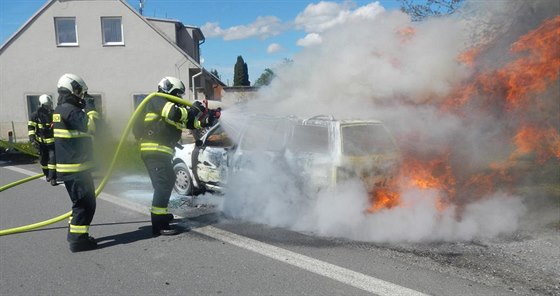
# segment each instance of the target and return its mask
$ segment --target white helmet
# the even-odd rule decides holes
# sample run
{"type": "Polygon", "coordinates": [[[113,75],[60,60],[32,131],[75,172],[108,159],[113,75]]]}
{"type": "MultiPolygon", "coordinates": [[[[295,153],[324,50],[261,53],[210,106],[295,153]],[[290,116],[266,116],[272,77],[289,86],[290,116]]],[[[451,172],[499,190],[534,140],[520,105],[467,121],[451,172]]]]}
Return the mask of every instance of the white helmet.
{"type": "Polygon", "coordinates": [[[82,78],[74,74],[67,73],[67,74],[62,75],[58,81],[57,86],[58,90],[68,91],[78,97],[83,98],[84,94],[87,92],[88,88],[86,84],[82,78]]]}
{"type": "Polygon", "coordinates": [[[158,91],[176,96],[182,96],[185,92],[185,86],[182,81],[177,78],[173,77],[165,77],[159,82],[158,87],[158,91]]]}
{"type": "Polygon", "coordinates": [[[50,95],[44,94],[39,97],[39,102],[41,106],[51,109],[53,108],[53,103],[52,98],[50,95]]]}

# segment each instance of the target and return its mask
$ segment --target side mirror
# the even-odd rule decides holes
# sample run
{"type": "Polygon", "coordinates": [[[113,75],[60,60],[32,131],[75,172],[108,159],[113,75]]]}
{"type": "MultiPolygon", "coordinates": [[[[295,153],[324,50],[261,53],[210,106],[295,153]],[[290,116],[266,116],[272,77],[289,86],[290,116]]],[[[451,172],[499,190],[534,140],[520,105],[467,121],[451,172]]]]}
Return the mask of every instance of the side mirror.
{"type": "Polygon", "coordinates": [[[203,143],[203,141],[201,140],[196,140],[195,143],[196,148],[197,147],[201,147],[203,143]]]}

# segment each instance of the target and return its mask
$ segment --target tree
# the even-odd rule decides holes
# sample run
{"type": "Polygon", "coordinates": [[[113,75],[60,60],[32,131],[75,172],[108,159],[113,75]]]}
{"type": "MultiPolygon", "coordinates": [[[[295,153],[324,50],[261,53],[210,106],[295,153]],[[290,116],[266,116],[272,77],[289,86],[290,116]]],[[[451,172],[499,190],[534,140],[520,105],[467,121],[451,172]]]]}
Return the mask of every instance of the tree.
{"type": "Polygon", "coordinates": [[[438,16],[450,14],[457,10],[464,1],[465,0],[398,0],[401,4],[401,11],[402,11],[410,15],[413,21],[420,21],[427,17],[432,16],[438,16]]]}
{"type": "Polygon", "coordinates": [[[221,79],[221,77],[217,70],[215,69],[213,69],[209,72],[215,76],[219,79],[221,79]]]}
{"type": "Polygon", "coordinates": [[[259,78],[258,78],[254,84],[254,86],[265,86],[270,84],[272,80],[275,76],[275,74],[271,69],[267,68],[266,68],[259,78]]]}
{"type": "Polygon", "coordinates": [[[234,67],[234,81],[233,86],[250,86],[250,84],[248,72],[248,68],[247,64],[243,60],[242,56],[238,56],[237,61],[234,67]]]}

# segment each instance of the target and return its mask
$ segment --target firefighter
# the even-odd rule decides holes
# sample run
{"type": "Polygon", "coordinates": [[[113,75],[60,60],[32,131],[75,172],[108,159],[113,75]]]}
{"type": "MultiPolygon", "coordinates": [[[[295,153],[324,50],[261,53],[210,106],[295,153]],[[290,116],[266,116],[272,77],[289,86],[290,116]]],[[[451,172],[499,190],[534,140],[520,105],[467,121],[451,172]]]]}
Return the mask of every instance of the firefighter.
{"type": "MultiPolygon", "coordinates": [[[[175,152],[174,148],[181,138],[182,129],[199,129],[207,126],[216,119],[204,117],[206,109],[202,103],[197,101],[189,108],[174,103],[164,98],[156,96],[148,102],[144,110],[144,116],[139,121],[135,128],[135,135],[140,141],[140,147],[141,157],[148,171],[154,191],[151,210],[152,235],[176,235],[181,231],[169,224],[173,219],[173,215],[167,211],[170,197],[176,178],[173,168],[172,161],[175,152]]],[[[185,85],[176,77],[165,77],[158,83],[158,92],[180,97],[185,93],[185,85]]]]}
{"type": "Polygon", "coordinates": [[[84,100],[88,88],[83,79],[73,74],[65,74],[60,77],[57,85],[59,96],[58,103],[53,115],[56,162],[57,179],[64,181],[68,193],[72,202],[72,215],[70,219],[67,238],[71,252],[85,251],[97,248],[97,244],[94,238],[89,235],[89,228],[96,209],[95,190],[91,173],[93,168],[92,155],[92,137],[91,130],[88,130],[88,112],[95,111],[93,100],[84,100]]]}
{"type": "Polygon", "coordinates": [[[57,185],[56,178],[56,169],[55,153],[52,118],[53,112],[53,107],[52,96],[44,94],[39,97],[39,107],[37,111],[33,113],[29,122],[28,123],[28,133],[30,142],[37,150],[39,154],[39,159],[43,173],[46,177],[46,181],[54,186],[57,185]]]}

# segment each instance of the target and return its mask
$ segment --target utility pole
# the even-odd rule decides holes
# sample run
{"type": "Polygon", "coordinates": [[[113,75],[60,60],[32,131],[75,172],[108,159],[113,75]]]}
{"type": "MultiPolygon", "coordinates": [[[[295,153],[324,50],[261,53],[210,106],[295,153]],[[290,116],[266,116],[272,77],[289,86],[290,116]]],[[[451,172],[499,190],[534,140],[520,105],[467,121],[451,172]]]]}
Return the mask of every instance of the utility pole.
{"type": "Polygon", "coordinates": [[[144,1],[145,0],[139,0],[139,11],[140,15],[143,15],[144,1]]]}

